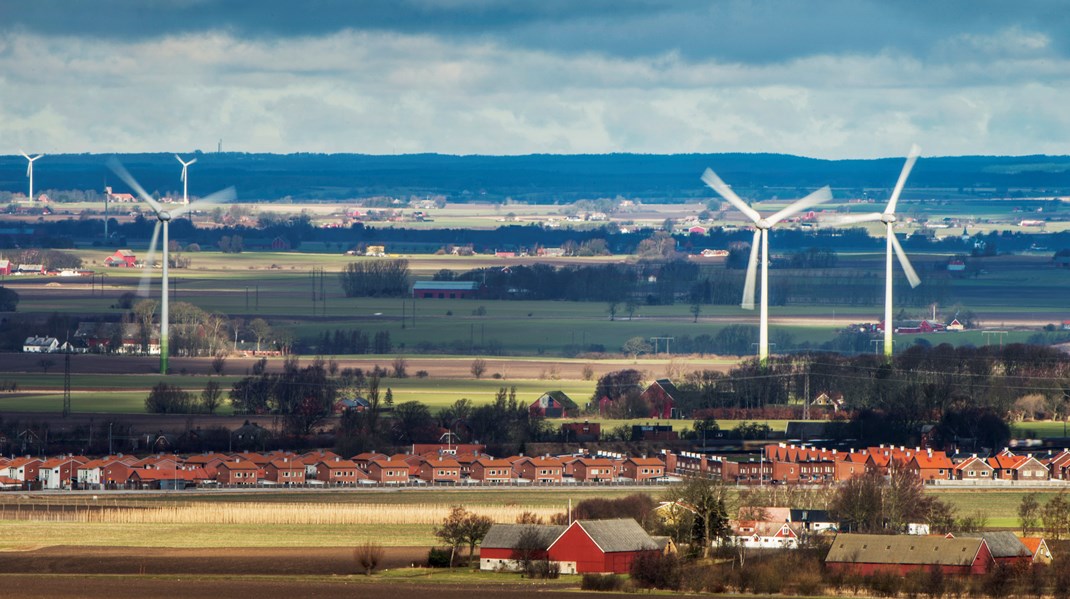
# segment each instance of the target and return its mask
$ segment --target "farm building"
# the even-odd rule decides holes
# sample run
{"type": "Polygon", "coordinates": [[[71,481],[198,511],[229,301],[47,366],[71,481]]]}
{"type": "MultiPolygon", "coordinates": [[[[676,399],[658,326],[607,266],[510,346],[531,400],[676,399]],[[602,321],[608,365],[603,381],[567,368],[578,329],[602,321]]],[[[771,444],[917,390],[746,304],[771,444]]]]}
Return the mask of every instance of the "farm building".
{"type": "Polygon", "coordinates": [[[842,534],[837,535],[825,560],[827,568],[835,572],[862,575],[871,575],[879,572],[903,575],[913,571],[928,571],[937,566],[946,575],[984,575],[994,567],[994,561],[986,541],[982,538],[946,538],[939,536],[842,534]]]}
{"type": "Polygon", "coordinates": [[[634,519],[574,521],[548,548],[549,561],[560,563],[561,573],[628,573],[632,563],[639,555],[661,553],[661,548],[634,519]]]}
{"type": "Polygon", "coordinates": [[[59,350],[59,343],[57,339],[53,337],[28,337],[23,344],[23,352],[28,353],[53,353],[59,350]]]}
{"type": "Polygon", "coordinates": [[[563,525],[494,524],[487,533],[480,545],[480,570],[501,570],[514,571],[520,569],[522,560],[546,560],[548,556],[548,547],[563,534],[568,527],[563,525]]]}
{"type": "Polygon", "coordinates": [[[114,254],[105,258],[104,262],[105,266],[111,267],[132,268],[136,266],[137,258],[133,251],[126,249],[119,249],[121,250],[116,250],[114,254]]]}
{"type": "Polygon", "coordinates": [[[479,283],[472,281],[416,281],[413,286],[412,297],[419,299],[465,299],[477,297],[479,289],[479,283]]]}
{"type": "Polygon", "coordinates": [[[1033,563],[1038,563],[1047,565],[1052,563],[1053,559],[1045,539],[1038,537],[1025,537],[1020,539],[1021,543],[1032,553],[1032,557],[1033,563]]]}
{"type": "Polygon", "coordinates": [[[649,385],[645,391],[644,390],[640,397],[650,405],[650,418],[655,418],[668,419],[674,417],[675,406],[681,393],[669,379],[658,379],[649,385]]]}
{"type": "Polygon", "coordinates": [[[561,430],[565,437],[566,441],[574,441],[578,442],[591,441],[598,441],[600,437],[600,423],[590,423],[586,421],[582,423],[577,422],[571,423],[565,423],[561,425],[561,430]]]}
{"type": "Polygon", "coordinates": [[[982,538],[987,544],[993,560],[998,564],[1013,566],[1018,565],[1030,565],[1033,561],[1033,554],[1012,531],[987,531],[982,533],[948,533],[947,538],[982,538]]]}
{"type": "Polygon", "coordinates": [[[578,416],[579,408],[576,403],[563,392],[559,390],[546,392],[536,400],[529,407],[529,413],[536,414],[548,418],[566,418],[578,416]]]}

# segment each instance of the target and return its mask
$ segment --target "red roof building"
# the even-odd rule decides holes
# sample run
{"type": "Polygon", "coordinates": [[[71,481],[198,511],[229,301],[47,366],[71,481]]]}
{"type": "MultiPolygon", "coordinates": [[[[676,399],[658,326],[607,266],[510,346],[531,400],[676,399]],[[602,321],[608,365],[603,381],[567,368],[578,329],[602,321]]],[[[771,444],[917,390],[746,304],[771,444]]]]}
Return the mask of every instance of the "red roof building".
{"type": "Polygon", "coordinates": [[[322,460],[315,464],[316,475],[316,479],[330,485],[337,485],[354,484],[361,480],[369,480],[369,475],[356,466],[356,462],[349,460],[344,460],[336,456],[334,459],[322,460]]]}
{"type": "Polygon", "coordinates": [[[284,486],[301,485],[305,484],[306,469],[303,461],[289,457],[279,457],[268,462],[263,468],[266,480],[271,481],[284,486]]]}
{"type": "Polygon", "coordinates": [[[561,482],[563,475],[563,465],[560,459],[547,456],[539,456],[541,457],[528,458],[514,463],[513,466],[518,478],[531,481],[535,483],[556,483],[561,482]]]}
{"type": "Polygon", "coordinates": [[[394,459],[386,458],[371,460],[368,465],[367,472],[370,479],[379,483],[386,484],[392,484],[407,483],[409,480],[409,466],[406,462],[394,459]]]}
{"type": "Polygon", "coordinates": [[[220,484],[229,485],[255,485],[258,480],[259,467],[251,461],[239,458],[233,458],[218,465],[216,479],[220,484]]]}
{"type": "Polygon", "coordinates": [[[493,482],[500,483],[509,482],[513,477],[513,467],[512,463],[504,459],[494,459],[483,457],[474,461],[471,466],[471,479],[486,482],[493,482]]]}

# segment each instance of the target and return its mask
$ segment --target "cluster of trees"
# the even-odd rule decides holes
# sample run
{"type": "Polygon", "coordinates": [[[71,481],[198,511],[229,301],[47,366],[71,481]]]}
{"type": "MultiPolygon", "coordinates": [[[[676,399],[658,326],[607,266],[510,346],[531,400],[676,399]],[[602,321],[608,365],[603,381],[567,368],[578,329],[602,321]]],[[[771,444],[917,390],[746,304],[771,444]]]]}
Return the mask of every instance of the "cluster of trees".
{"type": "Polygon", "coordinates": [[[409,272],[408,261],[403,259],[394,260],[372,260],[349,263],[340,274],[341,286],[346,297],[398,297],[405,296],[409,290],[409,272]]]}
{"type": "Polygon", "coordinates": [[[261,371],[258,375],[245,377],[234,383],[229,393],[229,399],[236,412],[250,414],[274,413],[283,416],[288,430],[293,434],[307,435],[331,413],[338,393],[339,381],[329,375],[327,365],[320,359],[302,368],[295,357],[285,360],[282,372],[276,373],[261,371]]]}
{"type": "Polygon", "coordinates": [[[209,381],[199,396],[184,390],[180,387],[163,382],[157,383],[151,390],[145,401],[145,407],[147,412],[159,414],[180,414],[203,413],[212,414],[222,403],[222,392],[219,384],[214,381],[209,381]]]}
{"type": "Polygon", "coordinates": [[[10,260],[12,265],[25,264],[41,264],[47,270],[77,269],[82,267],[83,263],[82,258],[67,252],[56,250],[32,248],[26,249],[4,249],[3,253],[4,257],[10,260]]]}
{"type": "Polygon", "coordinates": [[[807,389],[811,400],[822,393],[842,397],[855,419],[851,428],[845,426],[842,433],[876,442],[904,443],[914,441],[922,423],[941,422],[939,433],[964,446],[994,447],[1009,434],[1005,424],[999,425],[1022,395],[1036,395],[1052,416],[1070,415],[1070,357],[1050,348],[1017,344],[1001,347],[956,347],[944,344],[934,347],[915,346],[895,356],[890,363],[879,356],[867,354],[854,356],[814,353],[772,357],[764,366],[755,361],[746,362],[726,373],[714,371],[691,371],[677,386],[682,391],[677,406],[684,413],[700,417],[704,409],[723,408],[764,409],[774,405],[800,404],[807,389]]]}

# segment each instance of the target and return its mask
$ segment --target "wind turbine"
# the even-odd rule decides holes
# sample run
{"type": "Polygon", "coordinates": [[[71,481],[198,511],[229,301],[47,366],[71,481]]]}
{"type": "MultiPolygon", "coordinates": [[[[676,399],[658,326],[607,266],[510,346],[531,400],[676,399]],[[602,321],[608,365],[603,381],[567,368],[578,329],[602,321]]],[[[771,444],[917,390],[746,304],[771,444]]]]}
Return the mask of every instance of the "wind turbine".
{"type": "Polygon", "coordinates": [[[896,206],[907,179],[920,153],[920,148],[916,145],[912,145],[886,208],[883,212],[849,215],[832,220],[833,225],[853,224],[867,222],[883,222],[886,229],[886,252],[885,269],[886,273],[884,328],[884,352],[886,357],[891,357],[893,352],[893,327],[892,322],[893,300],[893,263],[892,256],[894,252],[912,288],[918,286],[921,282],[893,231],[894,224],[897,220],[896,206]]]}
{"type": "Polygon", "coordinates": [[[718,176],[708,167],[702,176],[702,180],[752,221],[756,225],[750,254],[741,307],[750,310],[754,310],[755,288],[760,244],[761,266],[760,332],[758,353],[760,362],[764,365],[768,358],[768,230],[786,218],[831,199],[831,189],[826,186],[791,204],[767,218],[763,217],[743,200],[718,176]]]}
{"type": "MultiPolygon", "coordinates": [[[[163,259],[161,285],[162,289],[160,337],[161,374],[167,375],[169,324],[169,222],[190,211],[192,205],[186,204],[172,211],[165,210],[163,206],[148,194],[125,168],[113,157],[108,163],[109,167],[151,207],[157,219],[149,248],[149,252],[139,286],[138,293],[143,296],[148,295],[149,281],[159,235],[162,227],[163,235],[163,259]]],[[[233,199],[235,195],[233,186],[197,201],[193,206],[223,203],[233,199]]]]}
{"type": "Polygon", "coordinates": [[[33,163],[44,156],[44,154],[40,154],[32,158],[21,149],[20,152],[28,161],[27,175],[29,179],[29,200],[34,201],[33,188],[33,163]]]}
{"type": "Polygon", "coordinates": [[[183,161],[176,153],[175,157],[182,165],[181,181],[184,183],[183,196],[183,205],[187,207],[189,203],[188,194],[188,185],[187,170],[189,166],[197,162],[197,157],[187,162],[183,161]]]}

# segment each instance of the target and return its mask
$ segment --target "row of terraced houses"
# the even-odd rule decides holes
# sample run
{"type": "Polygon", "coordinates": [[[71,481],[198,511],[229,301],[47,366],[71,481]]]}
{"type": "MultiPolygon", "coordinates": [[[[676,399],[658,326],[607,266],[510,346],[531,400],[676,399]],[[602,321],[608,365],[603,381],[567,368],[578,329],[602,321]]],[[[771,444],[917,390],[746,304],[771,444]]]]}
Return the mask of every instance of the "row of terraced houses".
{"type": "Polygon", "coordinates": [[[954,481],[971,481],[977,484],[1004,482],[1026,483],[1053,480],[1070,480],[1070,450],[1040,454],[1017,454],[1009,449],[1003,449],[994,455],[985,457],[974,454],[954,454],[917,447],[882,445],[846,451],[780,443],[765,446],[760,456],[740,460],[695,453],[666,454],[667,471],[675,474],[711,477],[742,484],[822,484],[839,482],[871,472],[887,475],[893,467],[902,467],[927,482],[954,481]]]}
{"type": "Polygon", "coordinates": [[[69,455],[46,458],[30,457],[0,458],[0,490],[138,488],[167,489],[208,486],[333,486],[427,484],[534,484],[644,482],[665,478],[665,462],[659,457],[628,457],[621,455],[516,456],[497,458],[486,454],[480,445],[413,445],[413,452],[390,455],[372,452],[363,453],[347,458],[330,451],[316,451],[302,454],[280,451],[265,453],[210,453],[183,457],[169,454],[147,456],[115,455],[93,459],[85,456],[69,455]]]}

